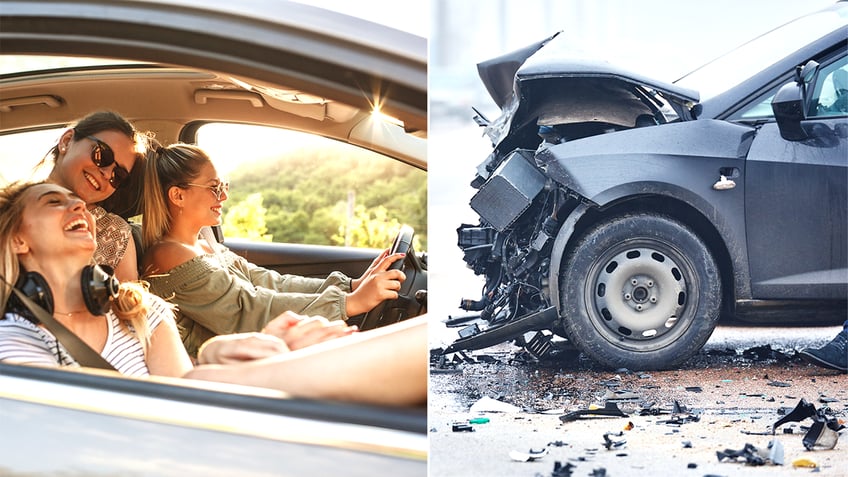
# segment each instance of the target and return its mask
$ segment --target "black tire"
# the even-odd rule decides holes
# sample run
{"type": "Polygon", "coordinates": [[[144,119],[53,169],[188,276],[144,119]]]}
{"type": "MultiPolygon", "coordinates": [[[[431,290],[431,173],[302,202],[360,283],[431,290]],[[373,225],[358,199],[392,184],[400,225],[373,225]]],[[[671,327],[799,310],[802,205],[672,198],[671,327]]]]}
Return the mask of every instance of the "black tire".
{"type": "Polygon", "coordinates": [[[685,225],[672,218],[648,213],[613,217],[595,225],[583,234],[569,254],[560,273],[561,320],[565,332],[577,348],[606,367],[639,370],[665,369],[678,365],[699,351],[709,338],[720,316],[721,300],[721,280],[713,257],[701,239],[685,225]]]}

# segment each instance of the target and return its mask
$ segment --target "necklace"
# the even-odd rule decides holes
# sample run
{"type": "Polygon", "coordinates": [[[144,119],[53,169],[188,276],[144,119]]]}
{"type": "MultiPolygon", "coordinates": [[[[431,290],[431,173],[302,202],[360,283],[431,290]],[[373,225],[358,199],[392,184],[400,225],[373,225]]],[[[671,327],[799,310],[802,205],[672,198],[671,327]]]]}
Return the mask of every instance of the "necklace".
{"type": "Polygon", "coordinates": [[[86,309],[81,309],[83,310],[78,310],[70,312],[53,312],[54,315],[60,315],[68,317],[70,317],[75,314],[78,314],[86,311],[86,309]]]}

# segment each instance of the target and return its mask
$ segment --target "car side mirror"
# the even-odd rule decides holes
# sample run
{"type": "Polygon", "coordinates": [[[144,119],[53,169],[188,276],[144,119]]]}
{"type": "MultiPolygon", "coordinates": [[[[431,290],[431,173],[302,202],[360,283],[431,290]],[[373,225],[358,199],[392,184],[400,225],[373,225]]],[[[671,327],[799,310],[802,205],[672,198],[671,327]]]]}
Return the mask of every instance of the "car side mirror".
{"type": "Polygon", "coordinates": [[[791,141],[801,141],[809,137],[802,127],[802,121],[806,119],[808,107],[808,86],[814,84],[818,71],[818,63],[812,60],[802,66],[796,67],[794,82],[782,86],[772,98],[772,108],[781,136],[785,139],[791,141]]]}

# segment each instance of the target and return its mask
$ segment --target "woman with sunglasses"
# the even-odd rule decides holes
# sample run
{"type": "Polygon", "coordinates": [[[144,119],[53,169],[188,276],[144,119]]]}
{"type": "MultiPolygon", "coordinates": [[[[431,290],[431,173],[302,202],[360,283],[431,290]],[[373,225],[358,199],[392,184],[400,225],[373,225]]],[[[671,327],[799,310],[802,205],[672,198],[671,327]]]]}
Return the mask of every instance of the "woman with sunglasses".
{"type": "Polygon", "coordinates": [[[307,350],[290,352],[286,342],[275,336],[258,333],[220,336],[204,344],[195,368],[181,343],[171,306],[146,290],[139,282],[122,282],[114,296],[107,297],[106,306],[93,308],[85,292],[89,282],[82,278],[95,250],[94,219],[83,201],[69,190],[52,183],[14,183],[0,190],[0,311],[0,361],[47,366],[79,366],[65,343],[42,326],[29,309],[12,298],[11,284],[21,290],[19,279],[32,280],[36,273],[42,290],[40,299],[57,320],[123,374],[133,376],[153,375],[189,378],[271,388],[302,397],[394,405],[418,405],[426,401],[427,375],[426,321],[423,317],[376,330],[344,336],[328,341],[301,335],[300,341],[313,341],[307,350]]]}
{"type": "Polygon", "coordinates": [[[54,164],[47,180],[71,190],[86,202],[97,223],[96,237],[98,246],[94,258],[95,263],[111,265],[120,281],[138,279],[137,257],[135,245],[131,238],[131,229],[125,218],[139,213],[140,177],[143,172],[143,153],[147,143],[147,137],[137,132],[132,124],[115,112],[100,111],[88,115],[67,129],[48,153],[42,163],[52,158],[54,164]]]}
{"type": "Polygon", "coordinates": [[[334,272],[324,279],[279,274],[251,263],[214,241],[201,238],[201,229],[221,223],[222,203],[227,199],[228,183],[220,178],[213,163],[203,150],[193,145],[174,144],[167,147],[154,146],[145,174],[144,217],[142,229],[144,253],[141,269],[151,291],[177,304],[178,323],[183,333],[183,341],[189,353],[194,356],[200,344],[215,335],[265,330],[271,332],[289,325],[273,318],[288,310],[305,315],[319,315],[335,322],[366,312],[388,299],[396,299],[405,276],[401,270],[388,270],[391,264],[405,255],[383,252],[359,279],[351,279],[339,272],[334,272]]]}

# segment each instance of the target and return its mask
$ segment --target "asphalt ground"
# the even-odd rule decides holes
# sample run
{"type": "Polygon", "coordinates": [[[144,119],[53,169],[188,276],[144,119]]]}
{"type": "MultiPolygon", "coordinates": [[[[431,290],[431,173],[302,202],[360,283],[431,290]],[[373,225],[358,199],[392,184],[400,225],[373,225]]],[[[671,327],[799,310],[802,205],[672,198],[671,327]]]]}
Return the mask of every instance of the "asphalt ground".
{"type": "MultiPolygon", "coordinates": [[[[813,419],[785,423],[771,436],[772,425],[804,400],[829,418],[844,423],[848,417],[848,375],[807,364],[795,354],[806,346],[818,346],[830,340],[841,327],[793,328],[719,327],[703,350],[676,370],[641,372],[603,370],[585,358],[556,361],[526,359],[519,348],[506,344],[450,358],[455,366],[431,367],[429,412],[430,476],[486,477],[497,476],[626,476],[644,474],[659,476],[787,476],[791,475],[848,476],[848,432],[842,431],[833,450],[806,450],[802,442],[813,419]],[[748,465],[744,457],[719,459],[717,452],[742,452],[748,444],[767,455],[771,440],[780,442],[784,465],[748,465]],[[605,398],[630,397],[617,403],[627,417],[585,415],[566,423],[559,418],[567,413],[604,405],[605,398]],[[816,467],[792,467],[803,460],[816,467]],[[515,460],[535,454],[539,457],[528,461],[515,460]],[[488,422],[469,423],[480,418],[488,422]],[[641,415],[649,408],[654,414],[641,415]]],[[[450,331],[431,334],[431,343],[438,348],[450,331]]]]}

